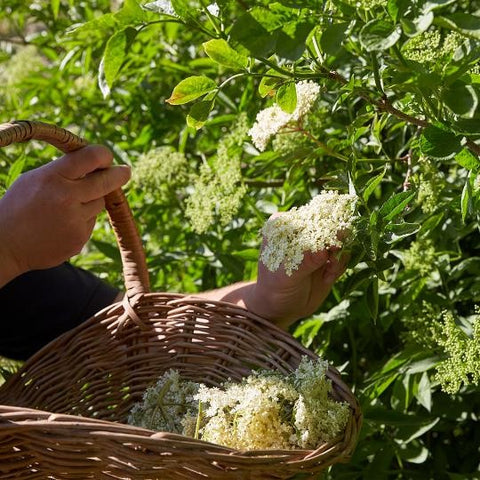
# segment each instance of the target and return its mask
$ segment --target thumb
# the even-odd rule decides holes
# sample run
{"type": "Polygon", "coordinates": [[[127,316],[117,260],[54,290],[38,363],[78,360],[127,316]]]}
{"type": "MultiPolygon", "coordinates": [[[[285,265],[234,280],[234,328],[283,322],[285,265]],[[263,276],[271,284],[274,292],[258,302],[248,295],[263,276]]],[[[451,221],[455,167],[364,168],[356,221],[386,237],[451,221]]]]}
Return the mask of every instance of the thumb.
{"type": "Polygon", "coordinates": [[[99,169],[104,169],[110,167],[113,161],[113,154],[107,147],[100,145],[90,145],[73,152],[69,153],[50,163],[48,167],[57,174],[71,180],[75,180],[83,177],[89,173],[99,169]]]}

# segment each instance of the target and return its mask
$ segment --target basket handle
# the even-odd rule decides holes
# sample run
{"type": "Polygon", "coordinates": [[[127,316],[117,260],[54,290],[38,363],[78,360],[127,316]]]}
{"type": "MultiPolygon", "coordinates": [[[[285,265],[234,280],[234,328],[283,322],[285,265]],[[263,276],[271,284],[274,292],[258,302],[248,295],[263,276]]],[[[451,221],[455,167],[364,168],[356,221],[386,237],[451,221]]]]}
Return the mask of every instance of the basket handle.
{"type": "MultiPolygon", "coordinates": [[[[150,291],[148,272],[145,255],[139,234],[126,198],[122,190],[118,189],[105,196],[105,205],[114,231],[121,255],[124,279],[127,295],[129,299],[150,291]]],[[[58,126],[36,121],[14,121],[10,123],[0,124],[0,147],[9,145],[13,143],[24,142],[30,140],[44,140],[65,153],[73,152],[87,145],[86,140],[58,126]]]]}

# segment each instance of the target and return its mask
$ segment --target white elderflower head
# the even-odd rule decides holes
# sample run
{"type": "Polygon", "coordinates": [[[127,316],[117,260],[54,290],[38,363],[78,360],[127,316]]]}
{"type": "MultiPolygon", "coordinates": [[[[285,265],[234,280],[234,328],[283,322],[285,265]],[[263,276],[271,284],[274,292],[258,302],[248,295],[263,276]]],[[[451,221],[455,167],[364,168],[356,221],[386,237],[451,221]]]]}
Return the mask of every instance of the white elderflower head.
{"type": "Polygon", "coordinates": [[[195,398],[207,406],[206,413],[206,422],[201,431],[201,439],[237,449],[253,450],[274,449],[291,449],[295,446],[289,440],[294,437],[294,428],[290,421],[294,403],[298,396],[293,385],[289,382],[287,378],[275,373],[269,372],[249,376],[241,383],[227,383],[221,389],[202,387],[195,398]]]}
{"type": "Polygon", "coordinates": [[[314,448],[340,434],[345,428],[350,412],[348,404],[334,401],[330,396],[333,384],[327,377],[328,362],[320,359],[314,360],[303,357],[297,370],[287,375],[274,371],[262,370],[252,374],[237,383],[230,381],[223,382],[219,387],[209,387],[181,378],[176,370],[170,370],[163,375],[154,386],[147,389],[141,402],[134,405],[128,419],[129,423],[146,428],[177,433],[236,449],[247,450],[314,448]]]}
{"type": "Polygon", "coordinates": [[[261,260],[270,271],[276,271],[283,264],[286,274],[290,276],[302,262],[305,251],[317,252],[333,247],[341,247],[345,241],[340,238],[340,234],[345,235],[352,231],[355,215],[356,195],[340,194],[334,191],[325,191],[315,197],[308,204],[298,208],[294,207],[289,211],[266,222],[262,230],[264,236],[266,240],[266,244],[261,254],[261,260]]]}
{"type": "Polygon", "coordinates": [[[334,401],[328,396],[332,389],[332,383],[327,377],[328,362],[320,359],[316,361],[303,357],[298,368],[294,373],[294,383],[299,394],[294,411],[294,424],[296,431],[296,444],[302,448],[316,448],[320,443],[331,440],[345,429],[349,416],[349,409],[347,404],[334,401]]]}
{"type": "Polygon", "coordinates": [[[190,432],[188,417],[193,415],[196,419],[197,402],[193,398],[199,388],[199,384],[181,378],[178,371],[171,369],[162,375],[155,385],[151,386],[144,392],[143,401],[135,404],[131,410],[128,419],[128,423],[134,425],[153,430],[181,433],[186,429],[190,432]],[[183,420],[185,416],[188,420],[183,420]]]}
{"type": "Polygon", "coordinates": [[[320,86],[312,81],[300,81],[296,86],[297,100],[297,104],[293,113],[289,114],[284,111],[276,104],[261,111],[257,114],[255,123],[248,132],[256,148],[261,151],[264,151],[271,137],[277,133],[290,122],[297,121],[306,115],[311,109],[320,92],[320,86]]]}

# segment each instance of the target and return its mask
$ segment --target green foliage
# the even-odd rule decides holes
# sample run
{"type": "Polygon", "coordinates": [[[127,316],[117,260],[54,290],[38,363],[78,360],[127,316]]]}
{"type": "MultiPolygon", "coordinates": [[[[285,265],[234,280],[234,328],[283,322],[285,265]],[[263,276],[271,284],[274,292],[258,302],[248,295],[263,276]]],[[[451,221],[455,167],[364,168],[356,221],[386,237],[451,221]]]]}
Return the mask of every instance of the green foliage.
{"type": "MultiPolygon", "coordinates": [[[[219,1],[215,4],[196,0],[157,1],[142,5],[135,0],[74,2],[70,0],[4,0],[0,14],[0,98],[4,120],[34,118],[62,125],[84,135],[90,141],[110,145],[118,162],[131,164],[137,173],[127,189],[128,199],[144,239],[153,290],[195,292],[254,277],[261,240],[258,232],[271,213],[307,203],[316,194],[326,188],[359,195],[358,247],[351,251],[349,268],[317,313],[294,326],[291,333],[338,366],[362,403],[365,419],[358,447],[350,463],[333,467],[326,477],[337,479],[437,479],[478,478],[479,345],[476,306],[480,302],[479,179],[480,131],[479,2],[463,0],[219,1]],[[256,149],[249,134],[259,112],[275,104],[290,120],[275,133],[263,153],[256,149]],[[301,81],[315,82],[321,91],[306,115],[293,115],[300,102],[295,86],[301,81]]],[[[122,282],[117,248],[105,218],[100,218],[88,249],[74,261],[119,286],[122,282]]],[[[0,180],[5,190],[21,172],[50,160],[56,151],[28,143],[0,150],[0,180]]]]}

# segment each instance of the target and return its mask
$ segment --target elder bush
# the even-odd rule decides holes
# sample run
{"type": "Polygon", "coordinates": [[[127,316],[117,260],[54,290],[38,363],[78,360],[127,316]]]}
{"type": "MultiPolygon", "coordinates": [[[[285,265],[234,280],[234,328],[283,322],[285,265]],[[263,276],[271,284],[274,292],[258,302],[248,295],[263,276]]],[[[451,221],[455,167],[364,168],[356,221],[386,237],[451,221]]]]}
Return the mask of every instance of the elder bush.
{"type": "MultiPolygon", "coordinates": [[[[132,181],[126,193],[145,242],[152,284],[154,290],[195,292],[254,277],[260,244],[259,231],[270,214],[306,204],[323,189],[358,195],[360,246],[353,252],[348,269],[320,310],[292,327],[293,335],[338,366],[362,403],[365,419],[358,447],[350,464],[334,466],[325,476],[334,479],[456,479],[479,478],[478,302],[480,298],[479,185],[480,2],[461,0],[228,1],[174,0],[170,2],[39,0],[3,0],[0,15],[0,97],[3,121],[19,118],[40,119],[67,127],[114,150],[117,161],[139,166],[160,153],[163,162],[182,162],[180,177],[169,176],[170,166],[164,165],[151,179],[168,178],[168,183],[157,190],[132,181]],[[260,112],[276,104],[288,117],[297,108],[297,83],[314,81],[320,91],[309,113],[288,123],[261,149],[248,134],[260,112]]],[[[106,219],[100,220],[87,250],[74,261],[120,286],[121,282],[119,254],[106,219]]],[[[21,172],[51,159],[57,152],[28,143],[0,151],[0,179],[4,191],[21,172]]]]}

